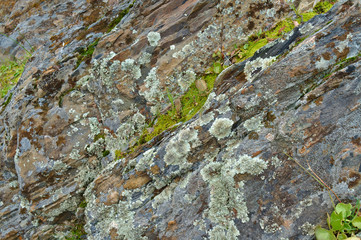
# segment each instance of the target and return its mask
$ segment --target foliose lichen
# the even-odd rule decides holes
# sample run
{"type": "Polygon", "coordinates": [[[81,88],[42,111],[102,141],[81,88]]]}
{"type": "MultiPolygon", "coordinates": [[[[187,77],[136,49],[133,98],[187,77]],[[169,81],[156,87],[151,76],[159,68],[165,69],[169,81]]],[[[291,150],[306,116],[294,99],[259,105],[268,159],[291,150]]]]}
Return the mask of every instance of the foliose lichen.
{"type": "Polygon", "coordinates": [[[256,132],[262,129],[264,126],[262,122],[263,119],[262,116],[258,115],[260,116],[256,116],[245,121],[243,125],[249,131],[256,131],[256,132]]]}
{"type": "Polygon", "coordinates": [[[201,171],[202,178],[207,182],[208,182],[211,190],[209,209],[204,212],[204,216],[218,225],[209,232],[211,239],[237,239],[239,233],[235,226],[234,221],[229,219],[239,218],[243,222],[249,222],[248,211],[242,190],[245,182],[242,181],[236,184],[234,179],[235,175],[247,173],[253,175],[257,175],[262,173],[266,169],[268,164],[263,160],[258,157],[253,158],[247,155],[243,155],[239,158],[234,157],[224,159],[224,162],[211,162],[204,167],[201,171]]]}
{"type": "Polygon", "coordinates": [[[157,46],[160,39],[161,39],[161,35],[157,32],[149,32],[147,36],[149,43],[151,46],[155,47],[157,46]]]}
{"type": "Polygon", "coordinates": [[[121,70],[127,73],[132,77],[135,79],[139,79],[142,76],[141,73],[140,67],[137,65],[134,59],[127,59],[121,63],[121,70]]]}
{"type": "Polygon", "coordinates": [[[231,133],[231,129],[234,123],[231,119],[225,118],[219,118],[215,120],[212,126],[209,131],[210,131],[211,134],[219,140],[229,136],[231,133]]]}

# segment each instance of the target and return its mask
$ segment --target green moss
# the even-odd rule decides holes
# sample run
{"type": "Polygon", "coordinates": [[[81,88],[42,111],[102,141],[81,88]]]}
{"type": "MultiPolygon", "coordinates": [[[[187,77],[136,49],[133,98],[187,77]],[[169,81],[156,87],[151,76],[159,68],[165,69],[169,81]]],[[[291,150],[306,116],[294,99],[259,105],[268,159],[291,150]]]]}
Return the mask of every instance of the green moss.
{"type": "Polygon", "coordinates": [[[216,74],[206,74],[203,78],[207,84],[208,92],[200,92],[196,87],[195,82],[190,86],[188,90],[181,98],[181,102],[182,108],[179,114],[174,107],[165,114],[163,115],[159,115],[153,127],[153,132],[145,135],[144,139],[146,142],[158,135],[165,130],[171,127],[180,122],[185,122],[191,119],[201,108],[204,104],[208,97],[209,92],[213,89],[213,87],[215,80],[218,75],[216,74]]]}
{"type": "Polygon", "coordinates": [[[110,153],[110,151],[108,150],[104,150],[103,153],[103,157],[105,157],[109,155],[110,153]]]}
{"type": "Polygon", "coordinates": [[[84,229],[84,225],[81,224],[77,224],[71,231],[69,235],[64,238],[67,240],[77,240],[86,239],[86,233],[84,229]]]}
{"type": "Polygon", "coordinates": [[[105,139],[105,134],[104,133],[100,133],[94,136],[94,142],[95,142],[100,139],[105,139]]]}
{"type": "Polygon", "coordinates": [[[108,26],[107,34],[108,33],[124,18],[124,16],[126,16],[129,12],[131,8],[132,8],[135,1],[133,1],[133,3],[128,6],[129,7],[120,12],[116,18],[112,20],[108,26]]]}
{"type": "MultiPolygon", "coordinates": [[[[304,22],[306,22],[313,18],[314,16],[318,15],[317,13],[312,11],[313,12],[309,12],[303,13],[301,14],[304,22]]],[[[301,19],[297,19],[299,23],[301,23],[301,19]]]]}
{"type": "Polygon", "coordinates": [[[87,204],[86,200],[83,200],[79,205],[80,208],[84,208],[88,205],[87,204]]]}
{"type": "Polygon", "coordinates": [[[99,41],[99,39],[96,40],[88,45],[87,47],[83,48],[77,52],[79,52],[78,61],[77,59],[76,69],[80,64],[82,62],[88,60],[90,60],[97,45],[99,41]]]}
{"type": "Polygon", "coordinates": [[[236,49],[238,53],[235,62],[240,62],[245,60],[253,56],[255,53],[257,51],[268,43],[277,39],[283,36],[287,33],[291,31],[295,26],[292,20],[290,19],[285,19],[277,24],[275,27],[268,31],[262,33],[254,34],[249,37],[247,42],[236,49]]]}
{"type": "MultiPolygon", "coordinates": [[[[320,1],[322,2],[318,2],[313,9],[313,10],[316,14],[320,14],[324,13],[328,11],[332,8],[333,4],[328,1],[320,1]]],[[[334,0],[333,2],[335,2],[334,0]]]]}

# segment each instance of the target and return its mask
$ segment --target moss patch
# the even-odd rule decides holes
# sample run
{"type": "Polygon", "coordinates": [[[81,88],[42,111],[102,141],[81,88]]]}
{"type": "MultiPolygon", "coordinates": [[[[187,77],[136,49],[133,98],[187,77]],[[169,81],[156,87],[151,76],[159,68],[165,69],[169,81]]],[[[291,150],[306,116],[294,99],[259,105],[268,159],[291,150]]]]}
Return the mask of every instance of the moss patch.
{"type": "Polygon", "coordinates": [[[313,12],[317,13],[315,14],[320,14],[324,13],[328,11],[332,8],[333,4],[337,1],[321,1],[317,3],[313,9],[313,12]]]}
{"type": "Polygon", "coordinates": [[[87,47],[83,48],[78,51],[79,54],[76,66],[76,69],[79,66],[81,62],[85,61],[90,60],[97,45],[99,41],[99,39],[96,40],[88,45],[87,47]]]}

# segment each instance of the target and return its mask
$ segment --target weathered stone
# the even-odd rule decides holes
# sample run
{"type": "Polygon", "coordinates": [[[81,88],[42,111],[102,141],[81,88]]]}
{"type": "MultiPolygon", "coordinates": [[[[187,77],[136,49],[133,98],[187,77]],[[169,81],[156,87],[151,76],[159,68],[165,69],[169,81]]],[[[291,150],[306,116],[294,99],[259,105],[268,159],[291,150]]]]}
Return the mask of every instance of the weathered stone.
{"type": "MultiPolygon", "coordinates": [[[[16,87],[0,103],[0,239],[63,239],[77,225],[84,225],[89,239],[312,239],[314,226],[325,223],[325,213],[331,211],[331,202],[327,192],[286,156],[291,156],[305,166],[309,165],[333,190],[344,201],[352,201],[360,196],[360,164],[361,68],[360,61],[361,11],[359,1],[339,1],[330,12],[317,16],[259,50],[250,58],[227,68],[216,79],[215,86],[200,114],[170,130],[164,132],[139,148],[135,148],[145,131],[155,131],[149,125],[171,102],[168,92],[175,96],[177,112],[182,109],[181,97],[194,83],[201,92],[207,90],[206,83],[196,79],[212,64],[212,53],[219,49],[223,52],[232,51],[233,45],[245,43],[249,35],[272,28],[281,19],[294,14],[286,1],[213,1],[195,0],[153,1],[149,0],[123,1],[4,1],[12,10],[0,9],[0,29],[27,48],[31,45],[36,49],[16,87]]],[[[5,36],[0,36],[0,55],[20,57],[24,52],[22,48],[5,36]]],[[[306,0],[293,3],[302,11],[310,9],[314,1],[306,0]]]]}

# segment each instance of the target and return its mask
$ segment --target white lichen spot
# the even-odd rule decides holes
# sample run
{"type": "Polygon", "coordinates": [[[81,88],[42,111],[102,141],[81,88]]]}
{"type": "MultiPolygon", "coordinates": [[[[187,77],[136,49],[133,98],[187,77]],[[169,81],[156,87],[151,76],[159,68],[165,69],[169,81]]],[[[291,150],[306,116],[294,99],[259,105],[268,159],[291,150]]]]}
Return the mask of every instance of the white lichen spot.
{"type": "Polygon", "coordinates": [[[152,165],[153,161],[154,158],[157,152],[156,152],[154,148],[152,148],[143,153],[143,157],[139,159],[138,163],[136,164],[135,169],[138,171],[143,171],[150,167],[152,165]]]}
{"type": "Polygon", "coordinates": [[[141,72],[140,67],[136,64],[134,59],[127,59],[121,63],[121,70],[125,72],[130,74],[134,79],[139,79],[141,76],[141,72]]]}
{"type": "Polygon", "coordinates": [[[239,158],[230,158],[224,159],[224,162],[209,162],[201,171],[202,178],[209,183],[211,191],[209,208],[205,211],[203,216],[207,218],[218,225],[209,232],[211,239],[236,239],[239,233],[232,220],[232,216],[234,209],[237,213],[237,217],[244,223],[249,221],[248,211],[242,190],[244,186],[244,182],[239,182],[237,188],[234,178],[235,175],[240,174],[249,173],[247,174],[257,175],[263,172],[263,170],[267,168],[267,162],[257,157],[252,159],[249,155],[244,155],[239,158]]]}
{"type": "Polygon", "coordinates": [[[306,222],[300,227],[299,228],[301,231],[302,229],[303,234],[311,236],[314,235],[315,231],[315,226],[308,222],[306,222]]]}
{"type": "Polygon", "coordinates": [[[175,49],[175,45],[171,45],[170,48],[170,50],[174,50],[175,49]]]}
{"type": "Polygon", "coordinates": [[[271,65],[276,59],[276,57],[262,58],[260,57],[252,61],[248,61],[244,69],[244,73],[246,74],[246,79],[249,81],[247,82],[252,82],[258,74],[259,73],[271,65]],[[257,74],[254,73],[257,72],[257,74]]]}
{"type": "Polygon", "coordinates": [[[144,52],[139,59],[138,62],[140,63],[138,64],[145,65],[151,62],[151,59],[152,55],[150,53],[146,52],[144,52]]]}
{"type": "Polygon", "coordinates": [[[145,86],[147,89],[143,91],[140,91],[140,95],[143,95],[148,102],[157,105],[164,97],[164,95],[162,91],[160,91],[160,82],[157,75],[157,67],[155,67],[150,70],[150,71],[144,82],[145,82],[145,86]]]}
{"type": "Polygon", "coordinates": [[[325,70],[329,68],[329,66],[333,65],[335,62],[335,60],[334,59],[326,60],[321,56],[320,60],[316,62],[316,68],[320,70],[325,70]]]}
{"type": "Polygon", "coordinates": [[[189,87],[196,79],[196,75],[193,70],[189,69],[178,79],[178,84],[181,88],[182,91],[186,91],[189,87]]]}
{"type": "Polygon", "coordinates": [[[219,118],[215,120],[212,126],[209,131],[210,131],[211,134],[219,140],[229,136],[231,133],[231,129],[234,122],[230,119],[226,118],[219,118]]]}
{"type": "Polygon", "coordinates": [[[100,134],[101,130],[100,129],[100,124],[97,118],[93,117],[92,117],[87,120],[89,120],[89,124],[91,133],[90,133],[89,137],[93,139],[96,135],[100,134]]]}
{"type": "Polygon", "coordinates": [[[157,32],[149,32],[147,36],[149,43],[151,46],[155,47],[157,46],[160,39],[161,39],[161,35],[157,32]]]}
{"type": "Polygon", "coordinates": [[[262,122],[263,119],[261,115],[254,117],[245,121],[243,125],[249,131],[255,131],[257,132],[263,128],[264,126],[262,122]]]}
{"type": "Polygon", "coordinates": [[[312,24],[308,22],[308,23],[302,25],[302,26],[299,30],[303,36],[305,34],[308,32],[313,29],[313,25],[312,24]]]}
{"type": "Polygon", "coordinates": [[[180,165],[188,163],[186,158],[191,149],[189,143],[183,140],[173,140],[167,145],[166,149],[166,153],[164,158],[165,162],[169,165],[180,165]]]}
{"type": "Polygon", "coordinates": [[[72,159],[77,160],[81,158],[80,153],[79,155],[79,150],[77,149],[73,149],[70,154],[69,157],[72,159]]]}

